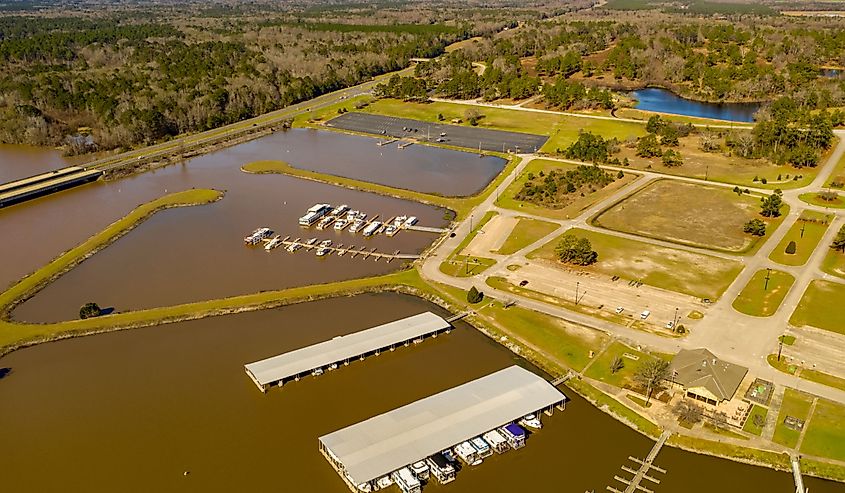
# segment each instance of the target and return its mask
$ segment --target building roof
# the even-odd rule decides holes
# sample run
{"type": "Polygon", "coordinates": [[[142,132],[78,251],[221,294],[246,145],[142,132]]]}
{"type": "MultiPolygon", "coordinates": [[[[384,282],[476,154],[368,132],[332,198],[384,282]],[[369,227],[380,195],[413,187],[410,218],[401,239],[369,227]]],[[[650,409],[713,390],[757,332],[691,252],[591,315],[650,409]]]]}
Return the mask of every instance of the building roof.
{"type": "Polygon", "coordinates": [[[674,372],[674,381],[687,388],[703,387],[719,399],[728,400],[732,398],[748,371],[747,368],[718,359],[713,353],[706,349],[701,348],[692,350],[681,350],[674,358],[669,369],[674,372]]]}
{"type": "Polygon", "coordinates": [[[347,335],[336,337],[330,340],[245,365],[247,371],[259,385],[265,385],[318,368],[359,356],[368,352],[449,328],[450,324],[441,317],[428,311],[420,314],[347,335]]]}
{"type": "Polygon", "coordinates": [[[372,480],[452,446],[538,410],[564,401],[567,397],[545,380],[520,366],[513,366],[447,390],[318,438],[324,447],[341,463],[355,485],[372,480]]]}

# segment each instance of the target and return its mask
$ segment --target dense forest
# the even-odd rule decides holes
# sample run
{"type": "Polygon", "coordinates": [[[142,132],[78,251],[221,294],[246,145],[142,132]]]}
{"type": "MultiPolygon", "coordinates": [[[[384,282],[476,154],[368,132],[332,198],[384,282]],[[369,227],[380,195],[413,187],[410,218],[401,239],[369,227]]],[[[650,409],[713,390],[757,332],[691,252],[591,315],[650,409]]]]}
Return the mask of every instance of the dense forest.
{"type": "Polygon", "coordinates": [[[486,6],[445,2],[416,6],[394,1],[368,4],[309,2],[260,2],[241,5],[189,2],[168,5],[138,3],[116,4],[105,0],[48,8],[22,3],[19,11],[0,18],[0,142],[64,146],[71,152],[118,148],[154,142],[180,133],[201,131],[271,111],[408,66],[410,58],[437,56],[450,43],[476,35],[489,35],[520,22],[555,15],[571,8],[564,2],[526,4],[523,9],[504,9],[499,1],[486,2],[486,6]],[[40,10],[37,17],[27,8],[40,10]]]}

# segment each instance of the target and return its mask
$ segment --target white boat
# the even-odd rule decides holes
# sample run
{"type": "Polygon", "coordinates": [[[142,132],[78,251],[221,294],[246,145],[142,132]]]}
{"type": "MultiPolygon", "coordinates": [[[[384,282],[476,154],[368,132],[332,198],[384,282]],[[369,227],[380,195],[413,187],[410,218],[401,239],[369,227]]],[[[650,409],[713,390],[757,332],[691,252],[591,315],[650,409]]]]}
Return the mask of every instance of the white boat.
{"type": "Polygon", "coordinates": [[[431,473],[439,483],[444,484],[448,483],[454,480],[456,476],[456,471],[453,465],[454,460],[447,459],[445,455],[441,453],[436,453],[425,460],[430,469],[431,473]]]}
{"type": "Polygon", "coordinates": [[[468,441],[464,441],[453,448],[455,452],[460,459],[468,465],[476,466],[482,463],[482,460],[476,448],[468,441]]]}
{"type": "Polygon", "coordinates": [[[335,216],[327,216],[322,219],[321,219],[317,225],[317,229],[322,230],[329,226],[336,218],[335,216]]]}
{"type": "Polygon", "coordinates": [[[244,243],[248,245],[256,245],[262,240],[268,237],[274,233],[270,228],[262,227],[255,230],[250,234],[244,237],[244,243]]]}
{"type": "Polygon", "coordinates": [[[405,221],[403,226],[406,228],[415,225],[419,219],[415,216],[409,216],[405,221]]]}
{"type": "Polygon", "coordinates": [[[287,246],[286,250],[291,253],[296,251],[297,250],[303,246],[300,243],[301,238],[297,237],[292,243],[287,246]]]}
{"type": "Polygon", "coordinates": [[[478,457],[482,459],[491,456],[493,453],[493,451],[487,442],[483,438],[479,437],[475,437],[470,440],[470,444],[478,451],[478,457]]]}
{"type": "Polygon", "coordinates": [[[306,214],[299,218],[299,224],[302,226],[311,226],[317,221],[324,216],[330,211],[332,210],[332,206],[329,204],[316,204],[307,210],[306,214]]]}
{"type": "Polygon", "coordinates": [[[267,243],[264,247],[265,251],[269,251],[275,248],[276,248],[282,244],[282,241],[280,235],[277,235],[267,243]]]}
{"type": "Polygon", "coordinates": [[[357,233],[363,227],[365,223],[365,219],[355,219],[349,229],[350,234],[351,233],[357,233]]]}
{"type": "Polygon", "coordinates": [[[323,370],[322,368],[317,368],[312,371],[312,376],[317,376],[322,375],[324,371],[323,370]]]}
{"type": "Polygon", "coordinates": [[[498,430],[492,430],[482,435],[482,437],[490,446],[495,452],[500,453],[507,451],[510,447],[507,440],[498,430]]]}
{"type": "Polygon", "coordinates": [[[393,224],[389,224],[385,229],[384,232],[387,236],[391,237],[395,235],[399,231],[398,227],[393,224]]]}
{"type": "Polygon", "coordinates": [[[533,414],[530,414],[523,417],[523,418],[518,422],[524,426],[535,429],[542,429],[542,424],[538,416],[533,414]]]}
{"type": "Polygon", "coordinates": [[[310,238],[305,244],[306,246],[310,246],[315,244],[317,242],[317,238],[310,238]]]}
{"type": "Polygon", "coordinates": [[[344,229],[345,227],[349,225],[349,220],[345,218],[341,218],[336,220],[334,224],[334,228],[336,231],[340,231],[344,229]]]}
{"type": "Polygon", "coordinates": [[[323,240],[319,245],[319,247],[316,253],[317,256],[320,257],[324,256],[330,252],[330,249],[332,242],[331,240],[323,240]]]}
{"type": "Polygon", "coordinates": [[[329,365],[328,370],[334,370],[338,368],[338,365],[335,363],[333,363],[329,365]]]}
{"type": "Polygon", "coordinates": [[[397,227],[398,228],[402,226],[407,219],[407,216],[402,215],[404,216],[398,216],[390,223],[393,225],[397,227]]]}
{"type": "Polygon", "coordinates": [[[522,427],[515,423],[511,423],[502,427],[498,430],[507,440],[509,445],[514,449],[518,449],[524,446],[527,433],[522,427]]]}
{"type": "Polygon", "coordinates": [[[381,228],[383,224],[379,221],[373,221],[366,226],[363,231],[363,236],[368,237],[374,235],[381,228]]]}
{"type": "Polygon", "coordinates": [[[332,210],[330,214],[336,216],[338,216],[347,212],[350,208],[348,205],[344,204],[339,206],[332,210]]]}
{"type": "Polygon", "coordinates": [[[393,484],[393,480],[388,476],[384,476],[380,478],[379,478],[376,483],[378,489],[386,488],[392,485],[393,484]]]}
{"type": "Polygon", "coordinates": [[[419,461],[412,464],[410,468],[417,478],[423,481],[428,479],[430,476],[430,469],[425,461],[419,461]]]}
{"type": "Polygon", "coordinates": [[[391,477],[396,484],[403,493],[421,493],[421,483],[407,467],[404,467],[391,474],[391,477]]]}

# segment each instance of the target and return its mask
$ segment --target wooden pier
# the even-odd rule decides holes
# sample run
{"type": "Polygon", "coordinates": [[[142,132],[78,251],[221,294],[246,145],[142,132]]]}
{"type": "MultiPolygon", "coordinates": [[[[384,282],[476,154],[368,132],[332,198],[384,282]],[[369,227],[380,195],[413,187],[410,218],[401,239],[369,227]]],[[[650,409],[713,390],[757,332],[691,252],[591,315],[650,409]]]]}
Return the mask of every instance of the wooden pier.
{"type": "MultiPolygon", "coordinates": [[[[340,256],[350,253],[350,258],[355,258],[360,254],[364,260],[371,258],[376,261],[385,259],[389,262],[393,260],[415,260],[420,258],[420,255],[414,254],[404,254],[397,250],[391,253],[378,252],[376,248],[367,249],[367,247],[362,247],[358,249],[354,246],[345,247],[342,243],[335,246],[327,247],[329,254],[334,254],[340,256]]],[[[319,241],[310,245],[298,238],[295,240],[291,240],[289,235],[279,243],[287,248],[292,245],[296,245],[308,251],[320,248],[319,241]]]]}
{"type": "Polygon", "coordinates": [[[410,225],[403,228],[408,230],[425,232],[436,233],[445,233],[450,230],[446,228],[439,228],[420,226],[414,225],[410,225]]]}
{"type": "Polygon", "coordinates": [[[804,488],[803,478],[800,469],[800,460],[798,455],[792,455],[790,460],[795,484],[795,493],[806,493],[808,490],[804,488]]]}
{"type": "Polygon", "coordinates": [[[607,490],[613,493],[634,493],[638,491],[645,493],[653,493],[653,491],[641,485],[642,480],[646,480],[656,485],[660,483],[660,480],[647,474],[652,470],[666,475],[666,470],[654,465],[653,462],[666,441],[672,434],[668,431],[664,431],[659,438],[649,453],[645,460],[630,456],[627,458],[639,466],[637,469],[624,465],[621,468],[623,471],[632,475],[631,480],[617,475],[613,476],[615,480],[625,485],[624,490],[620,490],[612,486],[607,486],[607,490]]]}

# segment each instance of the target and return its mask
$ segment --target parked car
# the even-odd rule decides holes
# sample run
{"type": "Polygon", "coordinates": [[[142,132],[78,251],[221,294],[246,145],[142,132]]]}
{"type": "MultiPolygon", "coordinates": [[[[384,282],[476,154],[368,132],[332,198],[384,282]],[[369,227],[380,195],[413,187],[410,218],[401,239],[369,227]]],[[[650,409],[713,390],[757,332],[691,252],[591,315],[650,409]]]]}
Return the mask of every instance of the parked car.
{"type": "Polygon", "coordinates": [[[621,314],[624,310],[624,308],[620,306],[615,309],[615,313],[617,314],[621,314]]]}
{"type": "Polygon", "coordinates": [[[650,314],[650,311],[648,310],[644,310],[641,314],[640,316],[642,320],[644,320],[648,318],[650,314]]]}

